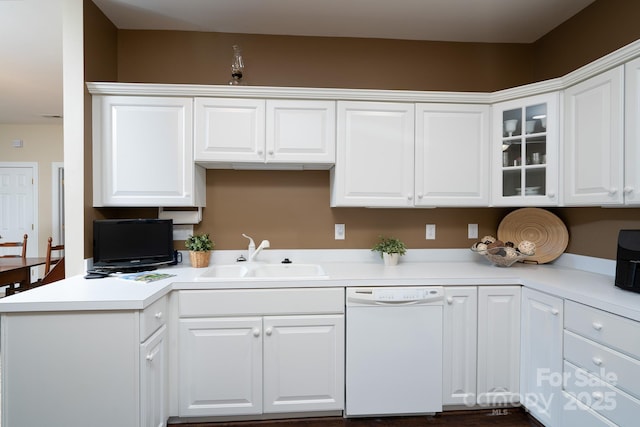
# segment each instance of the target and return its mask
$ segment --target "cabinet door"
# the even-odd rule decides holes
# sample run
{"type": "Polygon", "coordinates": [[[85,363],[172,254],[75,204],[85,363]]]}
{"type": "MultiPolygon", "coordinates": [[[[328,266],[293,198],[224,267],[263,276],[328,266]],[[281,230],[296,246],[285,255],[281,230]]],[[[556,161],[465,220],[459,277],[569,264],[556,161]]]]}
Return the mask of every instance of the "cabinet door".
{"type": "Polygon", "coordinates": [[[327,169],[335,163],[335,101],[281,100],[267,100],[266,109],[266,163],[273,163],[305,164],[307,168],[315,166],[327,169]]]}
{"type": "Polygon", "coordinates": [[[630,205],[640,205],[640,98],[640,58],[631,61],[625,65],[625,145],[624,149],[625,167],[625,178],[624,192],[625,204],[630,205]]]}
{"type": "Polygon", "coordinates": [[[166,425],[167,416],[167,398],[168,394],[167,383],[167,363],[166,326],[162,326],[157,332],[141,345],[140,359],[141,387],[141,427],[162,427],[166,425]]]}
{"type": "Polygon", "coordinates": [[[498,405],[519,402],[520,346],[520,301],[521,295],[520,286],[481,286],[478,290],[478,356],[477,403],[482,404],[498,405]]]}
{"type": "Polygon", "coordinates": [[[332,206],[396,207],[413,206],[414,158],[414,105],[398,103],[352,102],[343,101],[337,103],[337,144],[336,165],[332,172],[332,206]]]}
{"type": "Polygon", "coordinates": [[[521,343],[522,347],[521,387],[524,406],[539,420],[546,426],[559,425],[561,402],[559,398],[561,393],[562,363],[563,309],[563,300],[540,292],[525,288],[522,292],[522,322],[521,343]]]}
{"type": "Polygon", "coordinates": [[[202,205],[195,193],[192,130],[192,102],[191,98],[114,96],[94,96],[93,101],[94,206],[179,206],[202,205]]]}
{"type": "Polygon", "coordinates": [[[416,104],[415,181],[415,206],[489,206],[489,107],[483,105],[416,104]]]}
{"type": "Polygon", "coordinates": [[[623,81],[624,66],[618,67],[570,87],[565,90],[564,121],[565,128],[564,139],[564,201],[566,205],[606,205],[623,203],[623,81]]]}
{"type": "Polygon", "coordinates": [[[443,325],[443,405],[463,405],[473,406],[476,402],[476,379],[477,373],[476,369],[477,349],[477,287],[445,287],[445,299],[443,325]]]}
{"type": "Polygon", "coordinates": [[[492,140],[492,203],[497,206],[547,206],[559,204],[558,189],[559,162],[558,125],[558,93],[541,95],[495,104],[493,108],[493,122],[494,136],[492,140]]]}
{"type": "Polygon", "coordinates": [[[265,101],[252,99],[218,98],[195,98],[195,160],[207,164],[207,162],[235,163],[250,162],[265,162],[265,101]]]}
{"type": "Polygon", "coordinates": [[[258,414],[262,413],[262,322],[260,317],[249,317],[245,318],[180,319],[179,324],[179,416],[206,416],[229,415],[258,414]]]}
{"type": "Polygon", "coordinates": [[[344,407],[344,315],[318,315],[316,316],[272,316],[264,318],[264,413],[340,410],[344,407]]]}

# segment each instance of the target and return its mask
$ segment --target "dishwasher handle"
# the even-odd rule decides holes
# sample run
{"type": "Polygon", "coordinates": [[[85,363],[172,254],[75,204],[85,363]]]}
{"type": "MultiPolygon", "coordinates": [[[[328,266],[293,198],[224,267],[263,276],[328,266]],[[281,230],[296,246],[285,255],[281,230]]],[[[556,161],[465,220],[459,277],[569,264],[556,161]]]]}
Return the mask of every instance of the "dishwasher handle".
{"type": "Polygon", "coordinates": [[[400,306],[442,303],[444,297],[442,287],[394,287],[392,288],[347,288],[347,306],[351,305],[386,306],[400,306]]]}

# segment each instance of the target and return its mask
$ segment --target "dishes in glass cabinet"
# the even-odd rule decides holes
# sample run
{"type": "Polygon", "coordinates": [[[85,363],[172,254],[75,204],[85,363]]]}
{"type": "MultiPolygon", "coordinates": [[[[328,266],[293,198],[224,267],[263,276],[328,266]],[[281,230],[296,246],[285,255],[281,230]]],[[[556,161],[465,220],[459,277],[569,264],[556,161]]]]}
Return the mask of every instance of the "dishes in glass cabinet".
{"type": "MultiPolygon", "coordinates": [[[[533,186],[531,187],[525,187],[525,194],[526,196],[533,195],[540,195],[540,191],[541,187],[539,186],[533,186]]],[[[517,195],[521,195],[522,191],[522,188],[518,187],[516,190],[517,195]]]]}
{"type": "Polygon", "coordinates": [[[516,129],[518,121],[517,119],[513,119],[511,120],[505,120],[504,123],[505,131],[508,135],[509,137],[513,137],[513,133],[516,129]]]}

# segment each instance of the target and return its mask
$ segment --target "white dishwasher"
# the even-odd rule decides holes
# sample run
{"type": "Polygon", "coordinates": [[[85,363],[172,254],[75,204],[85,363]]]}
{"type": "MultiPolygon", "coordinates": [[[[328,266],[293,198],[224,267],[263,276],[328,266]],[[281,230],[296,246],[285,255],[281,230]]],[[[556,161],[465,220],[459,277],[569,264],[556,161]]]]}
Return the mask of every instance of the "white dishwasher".
{"type": "Polygon", "coordinates": [[[422,287],[354,287],[346,289],[346,389],[345,416],[357,416],[425,414],[442,412],[442,350],[443,288],[439,286],[422,287]]]}

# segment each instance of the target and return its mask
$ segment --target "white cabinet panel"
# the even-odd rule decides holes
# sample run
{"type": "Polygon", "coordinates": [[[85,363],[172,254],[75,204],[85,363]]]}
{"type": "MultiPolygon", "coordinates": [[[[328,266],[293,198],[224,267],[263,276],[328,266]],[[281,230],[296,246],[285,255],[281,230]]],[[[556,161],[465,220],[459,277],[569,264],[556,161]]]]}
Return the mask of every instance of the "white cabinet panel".
{"type": "Polygon", "coordinates": [[[416,104],[415,178],[415,206],[489,206],[489,105],[442,104],[416,104]]]}
{"type": "Polygon", "coordinates": [[[204,170],[194,165],[193,158],[192,123],[192,99],[173,97],[93,96],[93,148],[94,206],[204,206],[204,170]]]}
{"type": "Polygon", "coordinates": [[[256,414],[262,413],[262,319],[258,317],[238,318],[181,319],[179,326],[179,416],[202,416],[256,414]]]}
{"type": "Polygon", "coordinates": [[[140,359],[141,373],[140,387],[141,403],[141,427],[162,427],[166,425],[166,421],[168,417],[167,410],[168,385],[167,376],[167,355],[166,326],[162,326],[154,335],[141,345],[140,359]]]}
{"type": "Polygon", "coordinates": [[[477,321],[477,287],[445,287],[445,298],[443,326],[443,405],[475,405],[476,399],[477,321]]]}
{"type": "Polygon", "coordinates": [[[327,315],[325,316],[272,316],[264,318],[264,413],[333,410],[341,410],[344,404],[344,315],[327,315]]]}
{"type": "Polygon", "coordinates": [[[521,394],[524,400],[523,405],[539,420],[547,427],[557,425],[560,414],[561,404],[559,397],[561,389],[560,377],[562,372],[563,348],[563,300],[525,287],[522,292],[522,324],[521,339],[522,343],[521,394]]]}
{"type": "Polygon", "coordinates": [[[264,162],[265,131],[265,100],[258,99],[230,98],[195,98],[195,161],[236,162],[264,162]]]}
{"type": "Polygon", "coordinates": [[[640,58],[638,58],[625,64],[625,143],[624,152],[625,166],[624,164],[625,177],[624,192],[625,204],[630,205],[640,205],[640,58]]]}
{"type": "Polygon", "coordinates": [[[414,182],[414,104],[339,101],[337,105],[337,145],[336,166],[332,171],[332,206],[359,206],[396,207],[413,206],[414,182]]]}
{"type": "Polygon", "coordinates": [[[564,201],[566,205],[606,205],[623,203],[623,180],[624,176],[623,147],[623,99],[624,67],[620,66],[566,89],[564,97],[564,121],[565,125],[564,140],[564,201]]]}
{"type": "Polygon", "coordinates": [[[266,163],[279,163],[304,164],[309,168],[314,164],[334,165],[335,161],[335,101],[289,100],[267,100],[266,109],[266,163]]]}
{"type": "Polygon", "coordinates": [[[519,379],[520,371],[520,309],[521,291],[520,286],[481,286],[478,290],[478,364],[477,403],[482,404],[497,404],[518,402],[520,389],[519,379]]]}

